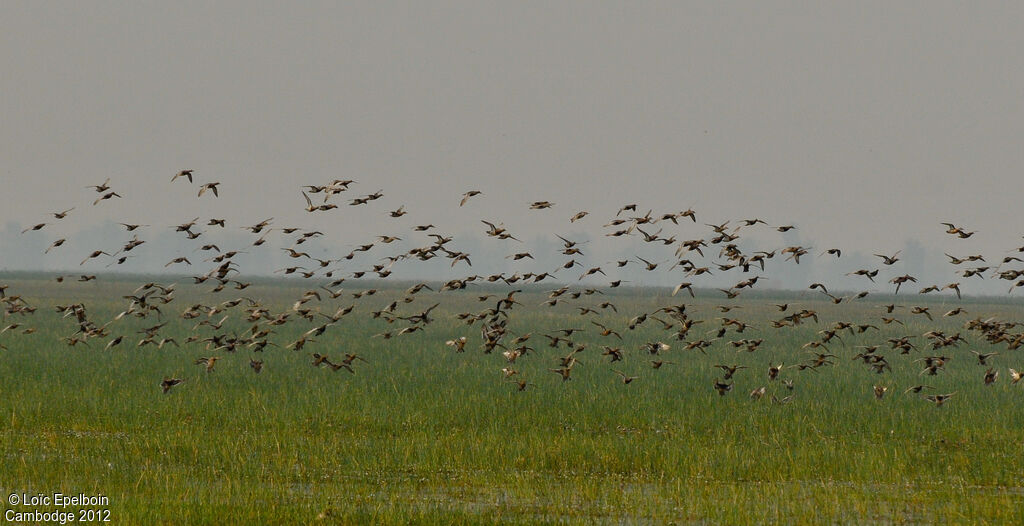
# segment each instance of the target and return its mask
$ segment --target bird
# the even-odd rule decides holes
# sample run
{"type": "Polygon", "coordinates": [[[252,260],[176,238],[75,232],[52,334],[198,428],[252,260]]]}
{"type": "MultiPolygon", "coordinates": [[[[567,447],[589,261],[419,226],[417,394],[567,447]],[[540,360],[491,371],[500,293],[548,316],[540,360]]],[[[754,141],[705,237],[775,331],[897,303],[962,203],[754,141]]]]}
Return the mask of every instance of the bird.
{"type": "Polygon", "coordinates": [[[48,253],[55,248],[62,246],[66,241],[66,238],[62,238],[55,241],[48,247],[44,253],[48,253]]]}
{"type": "Polygon", "coordinates": [[[104,183],[100,185],[94,185],[85,187],[88,188],[93,188],[98,193],[102,193],[108,191],[110,188],[109,184],[111,179],[108,177],[104,182],[104,183]]]}
{"type": "Polygon", "coordinates": [[[635,380],[639,378],[638,376],[629,376],[621,371],[617,370],[613,370],[616,374],[620,376],[623,384],[628,384],[635,380]]]}
{"type": "Polygon", "coordinates": [[[123,197],[115,192],[107,192],[93,202],[93,206],[98,205],[102,201],[110,199],[115,197],[119,198],[123,197]]]}
{"type": "Polygon", "coordinates": [[[724,372],[724,379],[726,380],[731,379],[738,370],[742,369],[746,369],[748,367],[741,365],[715,365],[714,367],[722,369],[724,372]]]}
{"type": "Polygon", "coordinates": [[[936,407],[939,407],[957,393],[953,393],[945,394],[927,395],[923,397],[926,400],[930,401],[934,403],[936,407]]]}
{"type": "Polygon", "coordinates": [[[197,197],[202,197],[202,195],[208,191],[212,191],[215,197],[219,197],[218,186],[222,183],[218,182],[213,182],[211,183],[206,183],[200,186],[197,197]]]}
{"type": "Polygon", "coordinates": [[[549,369],[549,371],[553,372],[560,375],[563,382],[566,381],[571,380],[571,374],[572,366],[564,367],[554,369],[549,369]]]}
{"type": "Polygon", "coordinates": [[[790,395],[785,397],[781,399],[777,398],[773,393],[772,398],[772,402],[776,404],[783,405],[790,403],[793,399],[795,395],[790,395]]]}
{"type": "Polygon", "coordinates": [[[80,266],[84,264],[91,259],[97,258],[101,255],[106,255],[113,258],[113,255],[101,250],[94,251],[80,263],[80,266]]]}
{"type": "Polygon", "coordinates": [[[998,355],[998,352],[980,353],[974,350],[970,351],[977,357],[979,365],[983,366],[987,365],[987,360],[993,356],[998,355]]]}
{"type": "Polygon", "coordinates": [[[890,280],[890,283],[896,284],[896,288],[894,294],[898,294],[900,287],[903,283],[910,282],[917,282],[916,278],[908,274],[896,277],[890,280]]]}
{"type": "Polygon", "coordinates": [[[169,377],[165,377],[161,382],[161,387],[164,394],[166,394],[175,386],[180,384],[186,380],[181,379],[169,377]]]}
{"type": "Polygon", "coordinates": [[[328,361],[326,364],[332,371],[336,372],[341,369],[346,369],[349,373],[354,374],[355,372],[353,368],[350,363],[333,363],[328,361]]]}
{"type": "Polygon", "coordinates": [[[671,347],[669,345],[659,341],[660,342],[649,342],[643,345],[643,349],[647,350],[650,354],[655,355],[664,352],[668,351],[671,347]]]}
{"type": "Polygon", "coordinates": [[[171,182],[173,182],[177,179],[181,177],[187,178],[187,179],[191,184],[193,181],[193,170],[188,169],[186,170],[182,170],[180,171],[172,177],[171,182]]]}
{"type": "Polygon", "coordinates": [[[892,265],[899,261],[898,255],[899,255],[901,251],[898,251],[891,256],[889,256],[882,254],[873,254],[877,257],[882,258],[884,265],[892,265]]]}
{"type": "Polygon", "coordinates": [[[47,223],[40,223],[33,226],[26,228],[21,231],[21,235],[31,231],[36,231],[40,230],[49,224],[47,223]]]}
{"type": "Polygon", "coordinates": [[[216,363],[221,357],[214,356],[212,357],[201,357],[195,360],[194,365],[204,365],[207,373],[212,372],[214,368],[216,363]]]}
{"type": "Polygon", "coordinates": [[[446,345],[453,348],[457,352],[464,352],[466,343],[468,341],[465,335],[457,338],[445,341],[446,345]]]}
{"type": "Polygon", "coordinates": [[[517,391],[521,392],[526,390],[527,387],[535,384],[529,383],[524,379],[520,379],[518,380],[513,380],[517,387],[517,391]]]}
{"type": "Polygon", "coordinates": [[[574,223],[579,220],[584,218],[589,213],[585,211],[580,211],[570,217],[570,223],[574,223]]]}
{"type": "Polygon", "coordinates": [[[461,207],[466,204],[466,203],[471,197],[482,194],[482,192],[477,190],[471,190],[464,193],[460,202],[459,206],[461,207]]]}

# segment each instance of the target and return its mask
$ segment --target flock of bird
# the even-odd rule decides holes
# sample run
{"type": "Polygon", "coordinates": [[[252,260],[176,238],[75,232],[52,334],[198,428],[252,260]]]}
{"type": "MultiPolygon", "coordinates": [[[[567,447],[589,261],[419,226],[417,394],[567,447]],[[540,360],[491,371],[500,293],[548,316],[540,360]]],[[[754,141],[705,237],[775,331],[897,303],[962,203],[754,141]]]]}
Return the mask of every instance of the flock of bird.
{"type": "MultiPolygon", "coordinates": [[[[485,354],[498,353],[504,360],[500,376],[521,392],[532,386],[515,367],[519,359],[538,353],[530,344],[541,340],[551,348],[568,350],[546,369],[564,381],[570,380],[588,346],[572,336],[583,333],[602,342],[600,360],[609,363],[609,375],[627,385],[639,379],[615,366],[627,353],[640,352],[655,370],[671,364],[671,349],[706,353],[714,345],[755,353],[766,339],[745,337],[746,331],[760,329],[728,313],[743,306],[733,301],[765,278],[769,264],[799,265],[802,257],[843,258],[841,248],[816,249],[797,245],[746,253],[741,247],[742,233],[756,228],[787,232],[797,228],[792,225],[773,226],[758,218],[702,226],[694,210],[640,214],[636,204],[626,204],[603,227],[608,238],[630,237],[672,254],[667,262],[637,256],[587,268],[576,259],[584,255],[585,243],[556,234],[564,263],[552,270],[459,276],[432,285],[426,282],[409,285],[401,299],[369,314],[399,327],[376,335],[387,340],[425,330],[440,300],[423,309],[409,307],[430,290],[433,298],[477,284],[507,285],[505,293],[478,296],[489,308],[456,314],[457,319],[480,328],[478,343],[461,334],[444,342],[456,353],[478,348],[485,354]],[[637,313],[622,327],[601,321],[603,313],[619,311],[603,292],[626,283],[609,275],[630,264],[650,273],[658,269],[680,275],[670,304],[651,312],[637,313]],[[535,335],[531,329],[513,331],[510,322],[528,284],[536,290],[542,282],[556,283],[540,308],[568,304],[577,310],[583,325],[535,335]],[[697,277],[740,274],[733,286],[714,290],[726,301],[716,307],[723,316],[710,320],[691,317],[681,293],[696,299],[697,277]],[[622,333],[653,323],[665,331],[664,341],[648,341],[637,349],[622,348],[622,333]],[[705,232],[688,240],[664,233],[684,227],[705,232]],[[699,323],[721,323],[707,333],[694,329],[699,323]],[[605,286],[579,286],[584,281],[606,280],[605,286]]],[[[236,257],[264,244],[274,232],[291,246],[282,249],[296,264],[276,271],[315,282],[282,313],[255,299],[240,297],[211,305],[193,304],[176,314],[185,320],[199,320],[185,343],[199,343],[209,351],[193,362],[212,373],[223,356],[245,349],[258,353],[277,346],[301,352],[315,347],[316,339],[334,328],[378,289],[362,286],[347,292],[343,286],[367,279],[386,280],[396,265],[445,258],[452,273],[472,269],[472,255],[457,248],[456,237],[439,232],[433,223],[412,226],[412,235],[423,239],[423,245],[398,252],[385,248],[403,238],[394,234],[378,235],[337,258],[320,259],[303,250],[302,244],[325,235],[322,231],[275,225],[273,218],[240,227],[252,236],[250,245],[227,250],[199,240],[212,229],[228,229],[227,218],[195,218],[171,227],[207,256],[208,269],[190,276],[194,285],[210,285],[215,294],[248,289],[236,257]],[[304,321],[310,328],[294,341],[275,343],[276,327],[304,321]],[[329,313],[318,307],[327,299],[352,298],[353,303],[329,313]],[[249,327],[242,335],[223,328],[231,317],[249,327]],[[350,269],[372,251],[380,255],[379,263],[350,269]]],[[[84,302],[53,306],[57,312],[74,321],[75,331],[62,339],[71,347],[99,341],[106,350],[130,344],[131,335],[117,332],[122,318],[156,319],[141,332],[136,347],[181,345],[160,332],[168,325],[161,308],[175,301],[175,285],[150,282],[123,296],[126,308],[111,320],[94,320],[84,302]]],[[[794,380],[784,373],[834,366],[840,357],[828,348],[847,334],[867,334],[886,326],[905,326],[902,313],[932,321],[935,317],[954,318],[968,314],[963,307],[933,313],[930,306],[887,304],[874,320],[864,323],[840,321],[821,327],[815,339],[803,345],[808,360],[792,365],[769,363],[762,378],[793,392],[794,380]]],[[[903,335],[860,347],[852,359],[881,376],[892,371],[892,356],[918,353],[912,363],[921,363],[920,377],[938,376],[966,339],[959,333],[931,330],[921,335],[903,335]]],[[[961,281],[924,286],[918,295],[949,290],[960,300],[963,284],[972,279],[994,278],[1011,282],[1010,292],[1024,284],[1024,270],[1009,267],[1024,260],[1010,254],[993,266],[982,255],[946,256],[961,281]]],[[[385,196],[381,191],[350,197],[353,180],[334,180],[322,185],[304,185],[300,190],[307,214],[327,214],[341,206],[368,206],[385,196]]],[[[962,326],[992,348],[1019,349],[1024,340],[1016,322],[976,318],[965,321],[962,326]]],[[[900,252],[876,254],[878,266],[850,270],[846,275],[889,284],[895,296],[917,283],[919,278],[893,268],[901,259],[900,252]]],[[[100,247],[84,255],[78,266],[100,262],[119,267],[148,241],[140,238],[150,225],[119,223],[131,237],[117,246],[100,247]]],[[[0,331],[0,338],[35,333],[26,320],[37,308],[8,285],[0,284],[0,297],[8,323],[0,331]]],[[[524,264],[537,259],[502,222],[479,220],[484,234],[507,253],[506,259],[524,264]]],[[[771,330],[819,323],[819,312],[779,302],[771,330]]],[[[311,352],[312,366],[353,373],[366,358],[354,352],[340,357],[311,352]]],[[[171,185],[191,184],[199,199],[218,199],[223,191],[219,182],[197,182],[193,170],[182,170],[171,177],[171,185]]],[[[748,366],[718,363],[711,387],[723,397],[733,390],[733,377],[748,366]]],[[[808,290],[835,305],[863,300],[869,291],[835,296],[823,282],[809,283],[808,290]]],[[[978,379],[988,386],[997,382],[1000,370],[988,362],[1000,352],[969,350],[985,372],[978,379]]],[[[957,393],[932,393],[933,387],[921,383],[903,391],[941,406],[957,393]]],[[[77,212],[75,207],[52,213],[52,222],[40,222],[23,230],[22,235],[45,235],[52,226],[77,212]]],[[[92,207],[121,197],[108,180],[90,187],[92,207]]],[[[524,213],[556,213],[556,203],[544,200],[524,204],[524,213]]],[[[464,208],[485,197],[480,190],[469,190],[451,200],[464,208]]],[[[940,223],[953,239],[969,239],[975,232],[953,223],[940,223]]],[[[165,267],[198,267],[199,259],[182,254],[166,262],[165,267]]],[[[47,257],[58,257],[68,240],[60,237],[46,247],[47,257]]],[[[165,394],[185,380],[167,376],[159,384],[165,394]]],[[[881,381],[873,386],[873,395],[882,400],[891,388],[881,381]]],[[[752,400],[767,398],[768,388],[763,384],[748,393],[752,400]]],[[[581,210],[566,215],[569,223],[581,222],[591,214],[581,210]]],[[[248,364],[256,375],[265,363],[253,354],[248,364]]],[[[385,212],[392,219],[411,213],[403,206],[385,212]]],[[[1023,374],[1009,367],[1010,382],[1019,383],[1023,374]]],[[[770,400],[783,405],[794,397],[770,395],[770,400]]],[[[97,275],[82,273],[77,282],[99,280],[97,275]]],[[[1024,245],[1009,252],[1024,254],[1024,245]]]]}

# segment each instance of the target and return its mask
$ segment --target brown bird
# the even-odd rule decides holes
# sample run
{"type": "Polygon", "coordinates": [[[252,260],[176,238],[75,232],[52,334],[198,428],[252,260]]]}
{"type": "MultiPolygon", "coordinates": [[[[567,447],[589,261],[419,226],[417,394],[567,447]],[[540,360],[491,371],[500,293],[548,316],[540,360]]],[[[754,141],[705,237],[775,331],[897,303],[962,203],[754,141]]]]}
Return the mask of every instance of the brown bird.
{"type": "Polygon", "coordinates": [[[112,257],[112,255],[104,251],[98,250],[93,252],[86,258],[80,263],[80,266],[91,259],[99,257],[101,255],[106,255],[112,257]]]}
{"type": "Polygon", "coordinates": [[[180,171],[172,177],[171,182],[174,182],[177,178],[182,177],[186,177],[191,184],[193,181],[193,170],[190,169],[186,170],[182,170],[180,171]]]}
{"type": "Polygon", "coordinates": [[[165,377],[161,383],[162,390],[165,395],[175,386],[185,381],[182,379],[167,377],[165,377]]]}
{"type": "Polygon", "coordinates": [[[559,374],[562,378],[563,383],[565,381],[571,380],[571,373],[572,367],[571,366],[567,367],[564,367],[556,369],[549,369],[549,371],[559,374]]]}
{"type": "Polygon", "coordinates": [[[258,360],[250,359],[250,366],[256,374],[260,373],[263,367],[263,360],[258,360]]]}
{"type": "Polygon", "coordinates": [[[971,349],[971,353],[975,354],[978,360],[979,364],[983,366],[987,365],[987,359],[991,357],[999,354],[998,352],[980,353],[971,349]]]}
{"type": "Polygon", "coordinates": [[[727,380],[731,379],[738,370],[747,368],[746,366],[738,365],[715,365],[714,367],[722,369],[724,372],[724,379],[727,380]]]}
{"type": "Polygon", "coordinates": [[[206,183],[201,186],[196,197],[200,197],[209,190],[216,196],[214,197],[219,197],[218,190],[218,186],[222,183],[218,182],[214,182],[210,183],[206,183]]]}
{"type": "Polygon", "coordinates": [[[31,227],[29,227],[21,231],[21,234],[28,233],[26,232],[32,231],[36,231],[40,230],[49,224],[47,223],[41,223],[35,225],[31,227]]]}
{"type": "Polygon", "coordinates": [[[897,257],[901,251],[898,251],[891,256],[880,254],[874,254],[875,256],[883,259],[883,264],[888,265],[892,265],[899,261],[899,258],[897,257]]]}
{"type": "Polygon", "coordinates": [[[873,389],[874,395],[876,399],[881,400],[887,392],[888,388],[887,386],[879,385],[881,384],[876,384],[873,389]]]}
{"type": "Polygon", "coordinates": [[[165,268],[168,267],[173,264],[181,263],[185,263],[191,266],[191,262],[185,257],[178,257],[173,259],[166,264],[165,263],[165,268]]]}
{"type": "Polygon", "coordinates": [[[828,294],[828,290],[827,290],[826,286],[821,283],[812,283],[808,288],[812,290],[816,289],[820,289],[823,293],[828,294]]]}
{"type": "Polygon", "coordinates": [[[73,208],[65,210],[61,212],[52,212],[51,215],[53,215],[56,219],[60,220],[65,218],[71,211],[75,210],[74,206],[73,208]]]}
{"type": "Polygon", "coordinates": [[[526,390],[527,387],[535,384],[529,383],[524,379],[520,379],[518,380],[513,380],[513,381],[517,386],[517,390],[521,392],[526,390]]]}
{"type": "Polygon", "coordinates": [[[795,395],[790,395],[785,397],[781,399],[776,398],[776,397],[773,393],[772,398],[772,402],[780,405],[784,405],[792,401],[795,395]]]}
{"type": "Polygon", "coordinates": [[[459,205],[460,207],[466,204],[466,203],[471,197],[482,194],[482,192],[477,190],[471,190],[465,193],[464,193],[459,205]]]}
{"type": "Polygon", "coordinates": [[[212,357],[201,357],[194,361],[194,365],[205,365],[206,372],[210,373],[214,369],[216,362],[221,358],[216,356],[212,357]]]}
{"type": "Polygon", "coordinates": [[[467,339],[465,336],[445,341],[446,345],[453,348],[457,352],[464,352],[467,339]]]}
{"type": "Polygon", "coordinates": [[[114,197],[121,198],[121,196],[115,192],[109,192],[104,194],[99,198],[95,200],[93,204],[94,206],[98,204],[102,201],[110,199],[114,197]]]}
{"type": "Polygon", "coordinates": [[[616,374],[620,376],[624,384],[628,384],[635,380],[639,378],[638,376],[629,376],[622,372],[618,370],[613,370],[616,374]]]}
{"type": "Polygon", "coordinates": [[[732,390],[733,384],[729,383],[725,383],[724,381],[720,381],[716,379],[713,384],[713,388],[717,391],[720,396],[724,396],[728,392],[732,390]]]}
{"type": "Polygon", "coordinates": [[[985,373],[984,378],[984,383],[986,386],[991,385],[995,383],[998,377],[998,371],[993,368],[989,368],[985,373]]]}
{"type": "Polygon", "coordinates": [[[917,282],[916,278],[907,274],[908,275],[899,276],[894,278],[889,281],[897,286],[894,294],[898,294],[899,289],[902,284],[908,282],[917,282]]]}
{"type": "Polygon", "coordinates": [[[587,215],[588,215],[588,212],[584,211],[580,211],[572,216],[570,219],[570,222],[575,222],[581,219],[587,215]]]}
{"type": "Polygon", "coordinates": [[[98,193],[102,193],[108,191],[110,188],[109,183],[111,178],[107,178],[102,185],[95,185],[85,187],[87,188],[93,188],[98,193]]]}
{"type": "Polygon", "coordinates": [[[343,368],[352,374],[355,372],[351,365],[346,363],[340,363],[336,364],[329,362],[324,362],[335,372],[343,368]]]}
{"type": "Polygon", "coordinates": [[[929,311],[929,307],[925,307],[915,306],[909,311],[913,314],[922,314],[926,316],[930,322],[933,318],[929,311]]]}
{"type": "Polygon", "coordinates": [[[951,397],[957,393],[952,393],[946,394],[928,395],[923,398],[932,402],[938,407],[942,406],[944,402],[951,398],[951,397]]]}
{"type": "Polygon", "coordinates": [[[56,240],[58,241],[53,242],[45,252],[45,253],[49,253],[52,249],[62,246],[66,241],[67,240],[63,238],[61,239],[56,240]]]}

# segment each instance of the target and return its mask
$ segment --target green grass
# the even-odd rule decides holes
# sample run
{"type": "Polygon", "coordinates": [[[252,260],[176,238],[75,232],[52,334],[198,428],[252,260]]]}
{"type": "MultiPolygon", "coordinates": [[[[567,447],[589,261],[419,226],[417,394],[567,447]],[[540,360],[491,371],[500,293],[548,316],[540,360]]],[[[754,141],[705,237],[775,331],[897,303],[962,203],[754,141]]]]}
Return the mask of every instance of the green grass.
{"type": "MultiPolygon", "coordinates": [[[[535,351],[513,365],[532,385],[523,393],[501,378],[504,357],[479,351],[479,328],[455,320],[454,313],[492,307],[468,292],[432,294],[399,308],[409,314],[442,300],[427,331],[385,340],[372,335],[399,327],[366,316],[402,294],[392,289],[358,302],[357,309],[301,352],[272,347],[260,354],[266,369],[256,376],[247,364],[253,352],[210,352],[201,344],[135,348],[136,331],[159,320],[124,319],[110,326],[111,337],[71,348],[59,340],[75,332],[75,323],[54,313],[51,305],[82,300],[100,325],[127,305],[117,297],[134,289],[134,283],[112,281],[64,286],[22,279],[8,284],[39,309],[33,316],[6,318],[39,328],[34,335],[0,335],[0,375],[6,380],[0,390],[0,490],[7,493],[100,493],[109,496],[112,519],[118,523],[595,523],[1017,523],[1024,484],[1017,462],[1024,436],[1023,385],[1010,385],[1006,368],[1024,366],[1019,353],[985,343],[961,327],[967,318],[993,315],[1012,320],[1020,306],[1004,302],[964,301],[968,315],[934,322],[898,311],[908,326],[849,336],[831,346],[837,365],[807,371],[785,368],[783,377],[795,381],[792,393],[766,377],[768,363],[797,364],[811,355],[800,347],[837,319],[878,323],[882,302],[868,300],[836,306],[806,299],[799,307],[819,310],[821,322],[775,330],[766,321],[780,317],[768,296],[734,301],[744,307],[726,314],[757,325],[738,337],[767,339],[756,353],[738,352],[719,339],[705,354],[686,350],[654,321],[630,332],[624,327],[629,317],[685,300],[691,317],[707,320],[694,328],[694,340],[719,327],[718,298],[669,298],[646,290],[582,298],[554,308],[540,307],[542,292],[524,292],[508,323],[514,334],[532,332],[535,351]],[[963,333],[970,343],[940,351],[954,358],[938,377],[919,376],[921,350],[906,355],[884,350],[894,370],[878,376],[851,359],[857,346],[904,334],[920,335],[931,328],[963,333]],[[587,327],[572,340],[587,345],[569,382],[548,371],[567,348],[551,349],[539,334],[560,327],[587,327]],[[600,337],[574,307],[612,300],[620,311],[592,318],[622,331],[623,341],[600,337]],[[310,366],[311,351],[338,358],[351,351],[366,357],[353,375],[310,366]],[[721,397],[710,386],[720,373],[713,364],[734,362],[750,366],[736,375],[733,391],[721,397]],[[939,408],[902,390],[922,381],[957,396],[939,408]],[[1001,351],[992,361],[1001,374],[994,386],[982,385],[983,368],[967,349],[1001,351]],[[663,358],[676,363],[654,371],[640,344],[660,339],[674,346],[663,358]],[[796,395],[789,405],[750,400],[746,394],[760,385],[779,397],[796,395]],[[609,365],[599,346],[622,345],[626,360],[609,365]],[[471,338],[465,354],[453,353],[443,341],[462,334],[471,338]],[[223,356],[212,374],[191,363],[197,356],[223,356]],[[157,385],[165,375],[187,380],[164,396],[157,385]],[[875,400],[871,391],[879,381],[891,387],[885,399],[875,400]],[[125,334],[125,344],[105,352],[102,347],[117,334],[125,334]],[[621,383],[612,368],[641,377],[627,386],[621,383]]],[[[178,300],[165,308],[163,336],[184,341],[197,321],[178,317],[187,305],[227,300],[179,286],[178,300]]],[[[266,283],[244,292],[282,313],[302,291],[297,286],[266,283]]],[[[314,325],[301,319],[278,329],[272,340],[283,346],[314,325]]],[[[248,330],[236,309],[221,332],[248,330]]],[[[310,305],[329,313],[353,300],[349,297],[310,305]]]]}

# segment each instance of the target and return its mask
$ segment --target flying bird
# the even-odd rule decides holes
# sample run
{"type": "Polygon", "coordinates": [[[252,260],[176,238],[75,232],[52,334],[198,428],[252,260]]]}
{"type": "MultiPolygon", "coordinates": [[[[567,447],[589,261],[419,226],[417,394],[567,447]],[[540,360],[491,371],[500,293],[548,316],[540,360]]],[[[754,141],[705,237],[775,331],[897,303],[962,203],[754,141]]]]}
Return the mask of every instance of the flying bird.
{"type": "Polygon", "coordinates": [[[215,197],[219,197],[218,190],[218,186],[222,183],[218,182],[213,182],[211,183],[206,183],[201,186],[198,192],[197,197],[202,197],[202,195],[208,191],[212,191],[215,197]]]}

